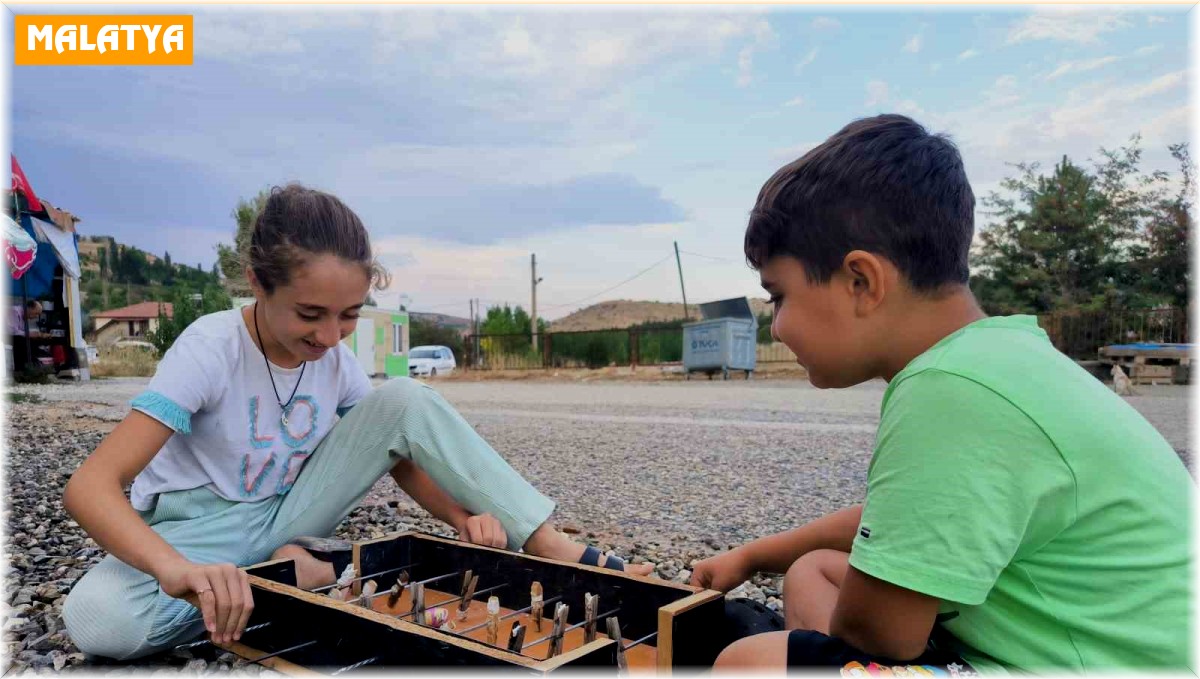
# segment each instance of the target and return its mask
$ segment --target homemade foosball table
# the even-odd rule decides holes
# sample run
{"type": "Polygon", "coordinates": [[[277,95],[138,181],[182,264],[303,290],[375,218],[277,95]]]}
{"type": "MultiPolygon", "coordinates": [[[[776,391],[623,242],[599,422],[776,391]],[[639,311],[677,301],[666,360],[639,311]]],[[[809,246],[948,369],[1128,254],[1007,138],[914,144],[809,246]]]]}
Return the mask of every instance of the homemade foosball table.
{"type": "Polygon", "coordinates": [[[603,568],[561,562],[419,533],[403,533],[353,545],[353,571],[338,580],[342,584],[308,591],[297,588],[294,561],[274,561],[247,568],[256,606],[240,641],[220,646],[245,658],[288,674],[337,674],[370,667],[445,667],[494,666],[543,673],[563,668],[605,668],[636,673],[667,673],[673,668],[710,666],[723,647],[724,597],[719,592],[603,568]]]}

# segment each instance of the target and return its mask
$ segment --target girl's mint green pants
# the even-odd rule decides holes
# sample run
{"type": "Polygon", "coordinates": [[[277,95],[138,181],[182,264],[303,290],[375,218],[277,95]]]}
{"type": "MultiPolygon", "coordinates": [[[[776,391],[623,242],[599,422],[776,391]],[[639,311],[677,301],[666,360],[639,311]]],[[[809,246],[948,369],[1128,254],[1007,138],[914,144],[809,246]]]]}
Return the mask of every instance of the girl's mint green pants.
{"type": "MultiPolygon", "coordinates": [[[[402,377],[379,386],[347,413],[319,445],[288,493],[255,503],[228,501],[203,488],[160,494],[154,508],[141,514],[151,528],[188,559],[197,563],[232,563],[243,566],[267,560],[276,549],[298,536],[329,536],[382,476],[401,460],[412,460],[471,514],[489,513],[497,518],[507,532],[509,549],[519,549],[537,527],[547,520],[555,506],[510,467],[436,391],[417,381],[402,377]]],[[[184,642],[204,632],[198,609],[163,593],[155,579],[109,555],[81,578],[69,594],[62,610],[67,632],[81,651],[117,659],[140,657],[184,642]]]]}

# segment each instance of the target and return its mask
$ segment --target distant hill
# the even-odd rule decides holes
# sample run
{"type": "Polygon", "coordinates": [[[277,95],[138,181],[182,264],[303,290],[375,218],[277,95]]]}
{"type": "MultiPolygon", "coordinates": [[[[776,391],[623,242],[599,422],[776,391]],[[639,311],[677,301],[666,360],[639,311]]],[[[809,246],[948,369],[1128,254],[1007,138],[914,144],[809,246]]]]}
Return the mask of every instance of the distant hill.
{"type": "MultiPolygon", "coordinates": [[[[560,332],[582,331],[606,329],[621,329],[649,322],[657,322],[682,320],[684,306],[680,303],[622,300],[599,302],[549,324],[549,330],[560,332]]],[[[764,299],[750,298],[751,309],[757,315],[770,314],[770,306],[764,299]]],[[[688,315],[691,320],[700,320],[699,306],[695,304],[688,304],[688,315]]]]}
{"type": "MultiPolygon", "coordinates": [[[[99,272],[99,248],[111,249],[113,241],[110,236],[83,236],[78,243],[78,250],[80,257],[80,263],[82,271],[99,272]]],[[[153,254],[142,251],[148,264],[155,264],[159,258],[153,254]]],[[[120,243],[115,244],[120,247],[120,243]]]]}
{"type": "Polygon", "coordinates": [[[409,314],[410,318],[417,319],[442,327],[452,328],[458,330],[463,330],[469,327],[470,323],[470,319],[445,314],[424,312],[410,311],[409,314]]]}

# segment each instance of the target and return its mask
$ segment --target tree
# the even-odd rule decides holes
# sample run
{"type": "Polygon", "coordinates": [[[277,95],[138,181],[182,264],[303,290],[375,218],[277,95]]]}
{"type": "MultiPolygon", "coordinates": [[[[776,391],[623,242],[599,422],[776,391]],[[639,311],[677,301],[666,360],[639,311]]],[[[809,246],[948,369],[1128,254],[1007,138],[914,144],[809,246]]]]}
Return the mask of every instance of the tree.
{"type": "Polygon", "coordinates": [[[210,284],[203,289],[199,303],[192,299],[195,289],[184,286],[177,287],[172,300],[173,313],[171,317],[166,316],[165,306],[160,306],[157,329],[146,334],[147,338],[157,349],[160,356],[164,354],[183,331],[194,321],[203,315],[231,308],[232,304],[229,296],[220,285],[210,284]]]}
{"type": "MultiPolygon", "coordinates": [[[[519,305],[514,308],[506,305],[489,307],[485,318],[480,325],[480,334],[503,335],[530,334],[530,315],[519,305]]],[[[538,325],[539,333],[545,333],[547,323],[544,319],[539,318],[538,325]]]]}
{"type": "MultiPolygon", "coordinates": [[[[1134,135],[1128,145],[1113,151],[1101,149],[1101,160],[1089,171],[1064,157],[1049,175],[1040,174],[1036,164],[1016,164],[1019,174],[1002,181],[1003,193],[992,192],[982,202],[996,221],[980,231],[980,248],[973,258],[972,288],[987,313],[1042,313],[1061,310],[1107,310],[1149,307],[1166,302],[1186,305],[1188,240],[1190,228],[1190,169],[1183,170],[1186,189],[1176,196],[1168,196],[1169,176],[1164,172],[1142,173],[1140,139],[1134,135]]],[[[1188,165],[1186,145],[1170,147],[1181,164],[1188,165]]]]}
{"type": "Polygon", "coordinates": [[[1195,171],[1187,144],[1177,144],[1170,147],[1172,155],[1180,165],[1182,182],[1177,194],[1159,196],[1145,231],[1147,243],[1146,255],[1141,262],[1142,282],[1148,294],[1160,296],[1178,308],[1186,308],[1189,302],[1190,272],[1189,264],[1191,220],[1195,171]]]}
{"type": "Polygon", "coordinates": [[[264,207],[270,194],[269,190],[261,190],[252,200],[240,199],[232,212],[236,225],[236,229],[233,248],[223,243],[218,245],[218,260],[221,271],[225,276],[227,288],[232,295],[239,296],[248,296],[252,293],[244,273],[244,267],[246,262],[255,220],[264,207]]]}
{"type": "Polygon", "coordinates": [[[435,345],[447,346],[453,350],[455,356],[463,357],[463,338],[456,329],[442,326],[430,321],[410,314],[410,346],[435,345]]]}

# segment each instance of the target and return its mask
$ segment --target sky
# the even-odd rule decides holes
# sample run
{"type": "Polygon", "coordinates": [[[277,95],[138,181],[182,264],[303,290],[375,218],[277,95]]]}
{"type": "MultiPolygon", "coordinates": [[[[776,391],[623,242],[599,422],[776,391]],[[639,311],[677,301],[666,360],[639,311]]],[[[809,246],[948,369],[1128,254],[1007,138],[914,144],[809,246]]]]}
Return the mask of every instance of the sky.
{"type": "MultiPolygon", "coordinates": [[[[765,179],[854,119],[886,112],[902,113],[957,142],[978,199],[997,189],[1017,161],[1051,165],[1065,155],[1083,164],[1141,134],[1145,168],[1177,172],[1166,146],[1189,140],[1189,20],[1186,5],[1101,6],[613,6],[359,6],[348,8],[212,5],[54,7],[8,4],[12,13],[193,13],[196,60],[186,67],[11,67],[11,145],[35,191],[82,218],[81,234],[104,234],[181,263],[213,265],[217,243],[233,241],[235,204],[265,188],[294,180],[335,193],[362,217],[393,283],[375,296],[380,305],[466,316],[470,299],[530,307],[530,254],[538,256],[538,314],[551,320],[606,299],[682,300],[673,244],[677,243],[689,303],[762,293],[740,250],[748,213],[765,179]]],[[[989,222],[980,206],[977,231],[989,222]]]]}

